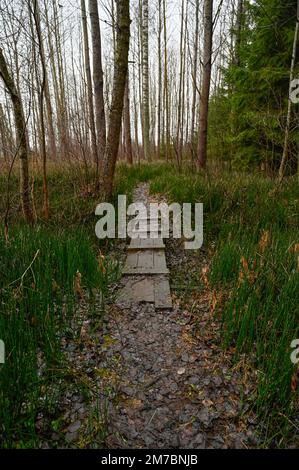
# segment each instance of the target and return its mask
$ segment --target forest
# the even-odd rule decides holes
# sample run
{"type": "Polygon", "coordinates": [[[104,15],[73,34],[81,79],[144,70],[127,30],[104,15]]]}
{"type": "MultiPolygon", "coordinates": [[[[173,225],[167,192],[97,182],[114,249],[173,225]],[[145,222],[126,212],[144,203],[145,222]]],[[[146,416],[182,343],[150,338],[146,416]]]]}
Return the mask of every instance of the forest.
{"type": "Polygon", "coordinates": [[[0,0],[0,449],[299,449],[299,0],[17,0],[0,0]],[[188,203],[192,209],[190,224],[196,229],[198,204],[203,206],[203,243],[199,249],[187,249],[190,231],[178,231],[177,220],[187,223],[182,210],[188,203]],[[132,234],[99,237],[95,226],[109,203],[119,227],[131,220],[132,234]],[[122,194],[133,207],[145,206],[145,216],[132,225],[131,211],[121,220],[120,202],[122,194]],[[148,210],[151,205],[180,208],[170,216],[170,230],[166,236],[162,211],[154,217],[148,210]]]}

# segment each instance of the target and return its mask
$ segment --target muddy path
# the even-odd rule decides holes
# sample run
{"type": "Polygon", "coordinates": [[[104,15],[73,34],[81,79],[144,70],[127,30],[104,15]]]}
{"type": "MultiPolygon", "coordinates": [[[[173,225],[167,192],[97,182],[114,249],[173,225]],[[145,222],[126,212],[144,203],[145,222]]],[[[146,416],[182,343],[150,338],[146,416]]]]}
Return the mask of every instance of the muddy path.
{"type": "MultiPolygon", "coordinates": [[[[221,346],[220,320],[215,317],[211,304],[211,294],[200,278],[200,274],[208,260],[204,249],[195,256],[184,250],[179,241],[169,240],[167,244],[166,257],[172,286],[173,309],[160,311],[151,303],[143,302],[127,308],[116,303],[110,306],[104,333],[105,341],[101,354],[101,396],[105,404],[107,431],[106,445],[110,448],[188,448],[194,449],[213,448],[242,448],[255,447],[257,443],[254,433],[255,420],[243,399],[251,393],[250,380],[245,380],[241,362],[237,367],[232,367],[230,352],[224,352],[221,346]],[[196,288],[200,283],[202,288],[196,288]]],[[[146,201],[149,196],[147,184],[142,184],[135,190],[134,201],[146,201]]]]}

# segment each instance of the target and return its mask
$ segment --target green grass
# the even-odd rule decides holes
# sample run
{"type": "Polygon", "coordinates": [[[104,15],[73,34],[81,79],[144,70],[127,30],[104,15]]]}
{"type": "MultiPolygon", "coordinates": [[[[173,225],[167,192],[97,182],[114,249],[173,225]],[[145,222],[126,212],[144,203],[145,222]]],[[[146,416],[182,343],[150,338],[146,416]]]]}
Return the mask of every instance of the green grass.
{"type": "Polygon", "coordinates": [[[7,245],[2,237],[0,241],[0,336],[6,347],[6,363],[1,366],[0,381],[0,433],[2,445],[13,445],[18,442],[31,443],[35,438],[35,417],[42,408],[41,395],[51,401],[52,378],[56,380],[56,372],[63,367],[63,357],[61,352],[60,339],[69,335],[78,297],[74,289],[74,283],[79,271],[81,275],[81,286],[87,299],[87,318],[95,315],[102,316],[105,304],[93,309],[94,293],[101,293],[104,299],[107,294],[108,284],[116,273],[115,264],[107,258],[105,262],[105,270],[100,269],[92,243],[83,231],[60,230],[56,233],[44,228],[32,229],[23,227],[11,231],[10,241],[7,245]],[[42,357],[44,370],[43,375],[39,374],[40,370],[37,359],[38,355],[42,357]]]}
{"type": "MultiPolygon", "coordinates": [[[[38,220],[32,229],[23,222],[18,201],[18,178],[14,175],[11,182],[9,225],[9,239],[5,241],[3,225],[0,234],[0,338],[4,341],[6,350],[5,364],[0,366],[0,437],[1,447],[37,447],[40,437],[36,430],[36,419],[39,412],[48,413],[55,420],[60,398],[65,391],[68,369],[61,346],[61,338],[72,338],[79,333],[73,330],[73,321],[79,301],[74,285],[80,272],[80,282],[85,301],[86,318],[92,319],[100,325],[104,314],[109,284],[119,277],[119,267],[112,243],[97,240],[94,231],[96,220],[94,211],[99,198],[89,190],[90,181],[82,180],[79,173],[52,171],[49,176],[51,218],[45,221],[42,216],[42,182],[39,175],[35,175],[35,203],[38,220]],[[100,249],[105,255],[103,265],[97,261],[100,249]]],[[[3,197],[0,202],[0,209],[2,218],[7,205],[3,197]]],[[[7,186],[3,176],[0,181],[1,187],[7,186]]]]}

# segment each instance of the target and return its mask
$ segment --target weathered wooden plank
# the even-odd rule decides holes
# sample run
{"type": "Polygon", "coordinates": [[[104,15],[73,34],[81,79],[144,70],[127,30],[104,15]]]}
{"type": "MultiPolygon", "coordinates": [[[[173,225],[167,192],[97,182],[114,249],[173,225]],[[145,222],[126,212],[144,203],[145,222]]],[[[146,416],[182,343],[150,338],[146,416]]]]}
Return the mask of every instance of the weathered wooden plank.
{"type": "Polygon", "coordinates": [[[155,304],[155,308],[160,309],[171,309],[172,307],[172,301],[169,283],[168,278],[164,277],[163,278],[159,277],[161,278],[155,280],[154,292],[155,304]]]}
{"type": "Polygon", "coordinates": [[[140,239],[155,238],[163,238],[161,233],[161,229],[154,227],[152,231],[151,232],[149,226],[147,230],[147,231],[132,230],[132,235],[131,239],[135,239],[142,238],[140,239]]]}
{"type": "Polygon", "coordinates": [[[165,269],[156,267],[151,268],[133,267],[126,267],[126,265],[123,271],[123,274],[128,275],[144,275],[165,274],[165,275],[169,274],[169,271],[166,267],[165,269]]]}
{"type": "Polygon", "coordinates": [[[138,252],[130,252],[127,257],[125,265],[125,269],[130,269],[136,267],[137,267],[138,263],[138,252]]]}
{"type": "Polygon", "coordinates": [[[128,254],[123,274],[128,276],[126,283],[119,296],[119,304],[130,306],[135,303],[146,302],[154,303],[156,309],[172,309],[172,302],[168,277],[169,271],[167,268],[165,254],[165,245],[163,239],[163,235],[166,239],[167,234],[162,234],[161,217],[159,213],[157,217],[151,218],[149,210],[147,215],[144,219],[139,219],[146,227],[143,232],[134,229],[128,250],[128,254]],[[136,276],[132,279],[131,275],[136,276]]]}
{"type": "Polygon", "coordinates": [[[160,238],[150,238],[142,239],[140,238],[136,239],[132,239],[130,245],[128,246],[128,250],[153,249],[164,249],[165,247],[163,240],[159,237],[160,238]]]}
{"type": "Polygon", "coordinates": [[[137,266],[140,268],[148,268],[152,269],[154,266],[154,252],[151,250],[146,250],[138,252],[138,261],[137,266]]]}
{"type": "Polygon", "coordinates": [[[139,238],[135,239],[131,239],[130,245],[129,245],[127,249],[129,250],[133,250],[148,249],[152,248],[152,240],[150,239],[142,239],[139,238]]]}
{"type": "Polygon", "coordinates": [[[168,274],[168,270],[167,268],[165,254],[164,250],[145,250],[143,251],[130,252],[128,255],[127,260],[124,271],[124,274],[168,274]]]}
{"type": "Polygon", "coordinates": [[[162,270],[167,269],[166,262],[165,254],[164,250],[158,250],[154,252],[154,267],[158,270],[162,270]]]}
{"type": "Polygon", "coordinates": [[[144,302],[154,303],[155,299],[154,290],[154,278],[143,277],[140,279],[127,279],[126,284],[123,288],[119,293],[117,297],[117,303],[120,307],[124,307],[128,308],[137,303],[144,302]]]}
{"type": "Polygon", "coordinates": [[[132,294],[133,298],[137,300],[139,302],[151,302],[151,304],[154,300],[154,283],[153,279],[149,278],[145,278],[139,282],[135,282],[132,292],[132,294]]]}

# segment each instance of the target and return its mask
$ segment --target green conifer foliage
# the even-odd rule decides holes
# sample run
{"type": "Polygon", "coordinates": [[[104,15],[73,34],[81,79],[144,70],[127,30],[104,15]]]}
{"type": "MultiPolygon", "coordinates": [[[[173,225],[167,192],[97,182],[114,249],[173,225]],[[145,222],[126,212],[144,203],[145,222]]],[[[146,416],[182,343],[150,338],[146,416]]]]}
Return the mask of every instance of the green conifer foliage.
{"type": "MultiPolygon", "coordinates": [[[[277,170],[282,156],[287,108],[292,50],[296,20],[297,0],[258,0],[254,2],[245,2],[242,23],[239,53],[239,65],[232,60],[225,73],[224,92],[213,98],[211,109],[211,125],[212,145],[221,147],[223,158],[231,159],[235,165],[243,168],[253,163],[261,164],[269,170],[277,170]],[[223,111],[221,118],[222,123],[219,123],[219,108],[223,111]],[[227,119],[223,120],[223,113],[227,115],[227,119]]],[[[290,155],[289,168],[295,170],[298,151],[298,105],[294,104],[293,108],[290,138],[290,155]]],[[[295,76],[299,78],[299,47],[297,53],[295,76]]]]}

